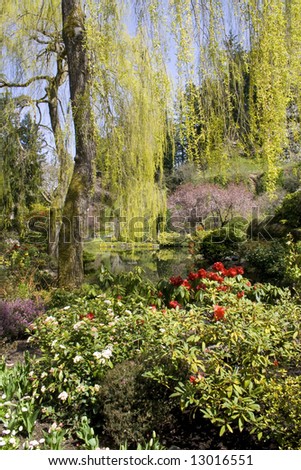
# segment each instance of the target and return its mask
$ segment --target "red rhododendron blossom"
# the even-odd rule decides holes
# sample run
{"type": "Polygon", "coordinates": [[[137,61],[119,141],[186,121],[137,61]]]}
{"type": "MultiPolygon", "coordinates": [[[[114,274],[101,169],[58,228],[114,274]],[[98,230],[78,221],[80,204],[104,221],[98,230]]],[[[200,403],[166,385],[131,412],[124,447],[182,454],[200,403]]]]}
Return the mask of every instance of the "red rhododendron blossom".
{"type": "Polygon", "coordinates": [[[202,268],[198,270],[198,277],[201,278],[207,278],[207,274],[208,274],[206,270],[202,268]]]}
{"type": "Polygon", "coordinates": [[[224,318],[225,312],[225,308],[221,306],[218,305],[214,305],[214,318],[217,320],[222,320],[224,318]]]}
{"type": "Polygon", "coordinates": [[[159,298],[163,297],[163,293],[160,291],[159,290],[158,294],[157,294],[159,298]]]}
{"type": "Polygon", "coordinates": [[[208,278],[211,280],[213,280],[217,282],[222,283],[224,280],[220,275],[216,273],[211,272],[208,274],[208,278]]]}
{"type": "Polygon", "coordinates": [[[93,320],[95,316],[93,312],[89,312],[86,316],[87,319],[92,320],[93,320]]]}
{"type": "Polygon", "coordinates": [[[170,278],[170,283],[175,286],[180,286],[183,282],[183,280],[181,276],[174,276],[170,278]]]}
{"type": "Polygon", "coordinates": [[[188,276],[188,278],[190,281],[194,281],[194,280],[198,279],[199,276],[198,273],[196,273],[190,272],[188,276]]]}
{"type": "Polygon", "coordinates": [[[169,302],[169,306],[170,308],[174,308],[174,309],[181,306],[180,305],[176,300],[175,300],[173,300],[169,302]]]}
{"type": "Polygon", "coordinates": [[[154,311],[158,310],[157,309],[156,305],[151,305],[150,308],[154,311]]]}
{"type": "Polygon", "coordinates": [[[251,287],[251,285],[252,285],[250,281],[247,281],[246,284],[247,287],[251,287]]]}
{"type": "Polygon", "coordinates": [[[235,277],[238,273],[237,274],[237,269],[235,267],[231,267],[233,268],[229,268],[228,271],[227,269],[225,275],[229,277],[235,277]]]}
{"type": "Polygon", "coordinates": [[[223,272],[225,270],[224,266],[222,262],[217,262],[213,264],[212,268],[216,271],[223,272]]]}
{"type": "Polygon", "coordinates": [[[190,383],[192,383],[194,385],[195,384],[197,380],[195,376],[190,376],[189,379],[190,383]]]}
{"type": "Polygon", "coordinates": [[[187,279],[185,279],[181,285],[183,286],[188,290],[190,290],[192,286],[191,285],[187,279]]]}
{"type": "Polygon", "coordinates": [[[230,287],[225,285],[221,285],[217,287],[217,290],[220,291],[227,292],[225,291],[229,290],[230,287]]]}
{"type": "Polygon", "coordinates": [[[208,289],[207,288],[206,284],[202,283],[201,283],[196,286],[196,290],[200,290],[200,289],[204,290],[208,289]]]}
{"type": "Polygon", "coordinates": [[[242,275],[244,274],[244,268],[241,266],[237,266],[236,268],[237,274],[242,275]]]}
{"type": "Polygon", "coordinates": [[[244,291],[239,292],[237,294],[237,298],[241,298],[244,297],[245,294],[244,291]]]}

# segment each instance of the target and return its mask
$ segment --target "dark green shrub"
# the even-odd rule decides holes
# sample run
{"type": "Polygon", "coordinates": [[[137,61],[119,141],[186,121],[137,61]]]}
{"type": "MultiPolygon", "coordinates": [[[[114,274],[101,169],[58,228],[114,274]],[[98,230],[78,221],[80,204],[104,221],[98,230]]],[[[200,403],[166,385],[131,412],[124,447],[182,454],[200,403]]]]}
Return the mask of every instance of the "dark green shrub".
{"type": "Polygon", "coordinates": [[[246,271],[249,277],[260,282],[271,282],[280,285],[287,284],[286,279],[286,257],[288,253],[288,249],[285,243],[280,241],[275,241],[267,242],[260,241],[256,242],[250,242],[244,245],[241,249],[241,255],[245,262],[246,271]]]}
{"type": "Polygon", "coordinates": [[[301,189],[291,194],[288,194],[284,199],[282,203],[276,211],[274,219],[274,222],[282,223],[288,227],[292,228],[296,228],[301,227],[301,189]]]}
{"type": "Polygon", "coordinates": [[[211,262],[217,261],[226,257],[234,254],[237,250],[240,244],[246,240],[246,233],[234,224],[232,225],[230,224],[226,226],[219,229],[214,230],[209,234],[203,238],[200,251],[207,260],[211,262]]]}
{"type": "Polygon", "coordinates": [[[115,366],[113,370],[109,371],[106,375],[102,383],[101,388],[100,398],[103,408],[103,425],[105,435],[111,439],[117,447],[126,442],[129,447],[135,448],[137,442],[143,442],[145,439],[150,438],[154,429],[159,433],[168,427],[172,429],[174,420],[173,413],[174,402],[169,398],[170,392],[163,386],[143,376],[145,369],[145,365],[132,361],[125,361],[115,366]]]}

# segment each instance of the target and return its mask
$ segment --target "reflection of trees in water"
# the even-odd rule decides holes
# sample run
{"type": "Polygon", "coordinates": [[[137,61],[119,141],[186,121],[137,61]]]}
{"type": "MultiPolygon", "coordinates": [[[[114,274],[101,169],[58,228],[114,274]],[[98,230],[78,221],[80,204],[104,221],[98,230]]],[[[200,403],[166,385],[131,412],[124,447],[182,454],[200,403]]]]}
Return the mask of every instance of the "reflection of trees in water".
{"type": "Polygon", "coordinates": [[[98,269],[101,265],[110,271],[114,273],[126,272],[134,270],[137,266],[141,267],[145,272],[146,277],[155,281],[161,278],[169,277],[172,275],[186,275],[188,270],[192,268],[192,260],[188,257],[187,250],[169,248],[157,252],[149,251],[134,252],[134,254],[126,251],[122,252],[105,252],[99,253],[95,261],[95,269],[98,269]]]}

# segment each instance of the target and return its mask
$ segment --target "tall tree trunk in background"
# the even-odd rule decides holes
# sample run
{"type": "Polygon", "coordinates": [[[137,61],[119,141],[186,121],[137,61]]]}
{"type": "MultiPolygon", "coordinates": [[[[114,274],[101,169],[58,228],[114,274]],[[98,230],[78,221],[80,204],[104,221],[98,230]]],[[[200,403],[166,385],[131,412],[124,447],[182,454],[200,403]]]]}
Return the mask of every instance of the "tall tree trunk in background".
{"type": "Polygon", "coordinates": [[[62,220],[62,212],[71,177],[73,164],[72,163],[72,158],[68,151],[65,141],[63,131],[61,127],[59,116],[59,92],[60,86],[64,83],[67,70],[65,71],[63,53],[57,55],[57,71],[55,76],[48,81],[48,85],[46,89],[48,98],[48,105],[50,120],[54,136],[55,143],[59,164],[58,186],[55,191],[50,211],[49,224],[48,251],[50,256],[56,259],[58,258],[58,250],[59,236],[62,220]]]}
{"type": "Polygon", "coordinates": [[[90,197],[90,192],[93,187],[93,179],[96,150],[92,109],[90,99],[90,77],[85,37],[85,18],[79,0],[62,0],[63,36],[67,55],[72,109],[76,142],[76,153],[74,169],[64,205],[62,226],[60,231],[59,246],[59,286],[64,287],[79,287],[83,281],[83,229],[86,223],[90,197]]]}

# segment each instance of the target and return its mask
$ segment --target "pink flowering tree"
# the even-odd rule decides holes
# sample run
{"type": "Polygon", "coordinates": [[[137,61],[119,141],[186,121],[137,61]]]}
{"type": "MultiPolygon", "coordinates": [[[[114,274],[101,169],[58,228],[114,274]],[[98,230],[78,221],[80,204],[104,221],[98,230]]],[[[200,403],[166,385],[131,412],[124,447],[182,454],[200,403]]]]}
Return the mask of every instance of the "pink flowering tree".
{"type": "Polygon", "coordinates": [[[222,187],[216,184],[212,184],[208,183],[195,185],[188,183],[177,188],[168,198],[168,208],[170,212],[170,224],[173,229],[194,229],[198,226],[208,226],[208,221],[211,228],[222,227],[235,217],[241,217],[248,221],[252,215],[253,208],[257,208],[261,201],[247,188],[242,184],[231,183],[226,187],[222,187]]]}

